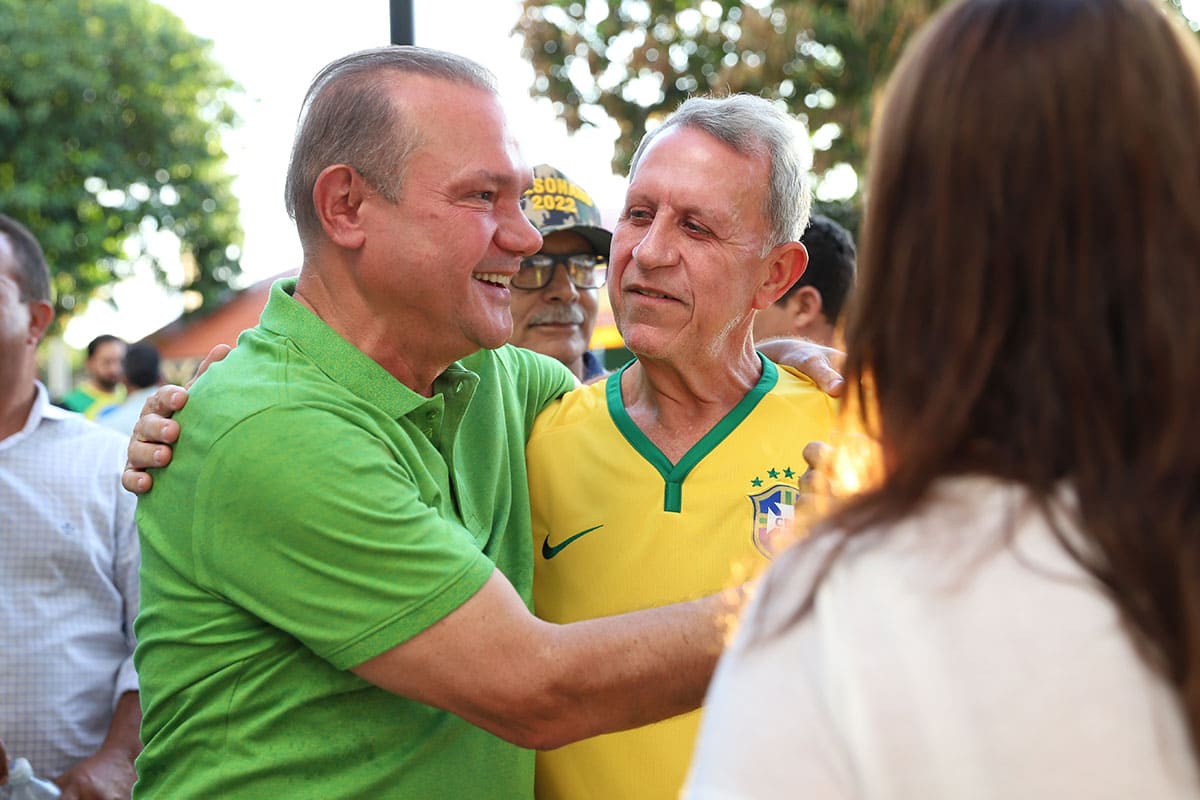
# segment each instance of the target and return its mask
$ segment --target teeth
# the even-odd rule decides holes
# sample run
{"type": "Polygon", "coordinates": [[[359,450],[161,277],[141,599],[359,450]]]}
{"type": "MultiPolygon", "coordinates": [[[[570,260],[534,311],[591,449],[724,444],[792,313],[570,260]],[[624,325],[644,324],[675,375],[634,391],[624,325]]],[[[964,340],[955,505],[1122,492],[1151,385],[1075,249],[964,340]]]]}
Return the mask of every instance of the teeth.
{"type": "Polygon", "coordinates": [[[669,296],[662,294],[648,291],[644,290],[639,290],[639,293],[645,296],[655,298],[666,299],[670,299],[669,296]]]}
{"type": "Polygon", "coordinates": [[[475,273],[473,277],[479,280],[487,282],[499,284],[503,286],[508,286],[512,277],[510,274],[494,273],[475,273]]]}

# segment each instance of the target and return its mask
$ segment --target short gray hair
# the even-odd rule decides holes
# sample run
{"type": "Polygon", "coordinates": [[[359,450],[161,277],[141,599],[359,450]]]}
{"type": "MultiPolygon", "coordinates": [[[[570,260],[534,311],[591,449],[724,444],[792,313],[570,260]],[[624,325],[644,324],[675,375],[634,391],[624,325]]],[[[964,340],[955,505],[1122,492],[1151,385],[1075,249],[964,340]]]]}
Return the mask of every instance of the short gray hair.
{"type": "Polygon", "coordinates": [[[12,277],[18,288],[21,302],[45,301],[50,303],[52,299],[51,280],[49,270],[43,251],[35,237],[23,224],[0,212],[0,236],[7,240],[13,256],[12,277]]]}
{"type": "Polygon", "coordinates": [[[475,87],[497,94],[496,79],[486,68],[465,57],[436,50],[410,46],[388,46],[355,52],[328,64],[312,81],[301,109],[286,179],[285,198],[288,214],[295,220],[302,243],[307,241],[321,230],[311,197],[318,176],[328,165],[345,163],[351,166],[390,202],[397,201],[407,160],[421,142],[420,120],[404,119],[386,91],[389,79],[397,74],[417,74],[475,87]]]}
{"type": "Polygon", "coordinates": [[[687,100],[659,126],[644,136],[632,158],[629,176],[632,180],[645,151],[656,138],[674,128],[686,127],[702,130],[743,154],[766,154],[770,164],[769,185],[764,211],[768,222],[768,241],[764,243],[764,254],[773,247],[788,242],[799,241],[808,224],[811,202],[811,194],[806,163],[809,152],[806,131],[800,123],[773,103],[758,96],[741,93],[725,97],[694,97],[687,100]]]}

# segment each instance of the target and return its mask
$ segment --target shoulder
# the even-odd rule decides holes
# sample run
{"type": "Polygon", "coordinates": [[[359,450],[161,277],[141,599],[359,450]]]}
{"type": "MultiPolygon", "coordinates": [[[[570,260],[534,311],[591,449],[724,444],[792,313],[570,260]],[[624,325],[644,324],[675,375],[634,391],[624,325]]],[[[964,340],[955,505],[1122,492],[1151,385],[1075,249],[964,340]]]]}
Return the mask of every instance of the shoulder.
{"type": "Polygon", "coordinates": [[[572,380],[570,371],[561,362],[539,353],[523,348],[510,345],[505,345],[493,350],[481,350],[465,358],[461,362],[465,367],[481,374],[488,371],[496,371],[516,379],[543,378],[572,380]]]}
{"type": "Polygon", "coordinates": [[[478,374],[480,380],[475,397],[482,402],[491,397],[504,408],[506,414],[515,414],[521,418],[527,435],[536,415],[552,402],[572,389],[576,383],[573,374],[560,362],[529,350],[509,345],[505,345],[497,349],[480,351],[458,362],[478,374]]]}
{"type": "Polygon", "coordinates": [[[770,395],[785,401],[800,403],[805,403],[823,408],[835,413],[839,407],[838,401],[819,389],[810,378],[791,367],[777,364],[778,380],[770,395]]]}
{"type": "Polygon", "coordinates": [[[608,418],[607,397],[608,384],[610,380],[619,380],[619,375],[613,375],[593,383],[575,388],[547,406],[537,418],[531,440],[535,437],[596,420],[608,418]]]}
{"type": "Polygon", "coordinates": [[[836,439],[840,409],[838,401],[822,392],[811,380],[780,365],[775,383],[763,394],[746,420],[748,434],[768,436],[773,440],[785,438],[795,441],[800,448],[814,440],[831,442],[836,439]]]}
{"type": "Polygon", "coordinates": [[[77,452],[124,452],[128,439],[115,431],[86,418],[78,413],[55,408],[48,408],[34,435],[43,444],[49,447],[63,448],[77,452]]]}

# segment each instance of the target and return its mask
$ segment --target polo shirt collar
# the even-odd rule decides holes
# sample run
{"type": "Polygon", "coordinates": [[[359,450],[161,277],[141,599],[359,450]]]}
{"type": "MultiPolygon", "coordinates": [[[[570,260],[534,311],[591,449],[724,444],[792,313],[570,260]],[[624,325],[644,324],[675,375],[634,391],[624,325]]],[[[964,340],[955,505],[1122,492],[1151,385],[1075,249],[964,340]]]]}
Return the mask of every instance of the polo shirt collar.
{"type": "MultiPolygon", "coordinates": [[[[328,376],[396,420],[423,406],[432,400],[407,387],[294,298],[296,277],[280,279],[273,284],[260,320],[260,327],[288,338],[328,376]]],[[[441,392],[456,405],[468,403],[479,380],[475,373],[455,362],[434,380],[435,397],[441,392]]]]}

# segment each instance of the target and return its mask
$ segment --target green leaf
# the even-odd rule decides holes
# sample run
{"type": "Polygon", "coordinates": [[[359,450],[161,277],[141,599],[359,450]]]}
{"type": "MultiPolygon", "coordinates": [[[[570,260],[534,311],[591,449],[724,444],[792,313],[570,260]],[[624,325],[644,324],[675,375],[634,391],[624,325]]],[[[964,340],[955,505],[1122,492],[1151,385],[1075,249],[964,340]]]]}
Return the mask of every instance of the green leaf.
{"type": "Polygon", "coordinates": [[[152,260],[142,228],[171,230],[180,237],[183,258],[196,264],[177,288],[197,291],[212,302],[241,271],[237,260],[225,257],[229,245],[241,245],[242,234],[220,134],[237,122],[230,101],[238,88],[211,57],[211,42],[191,34],[176,16],[148,0],[0,0],[0,61],[13,67],[0,72],[0,209],[28,226],[44,247],[53,275],[60,326],[110,283],[131,272],[134,259],[152,260]],[[161,197],[166,183],[177,200],[168,206],[161,197]]]}

